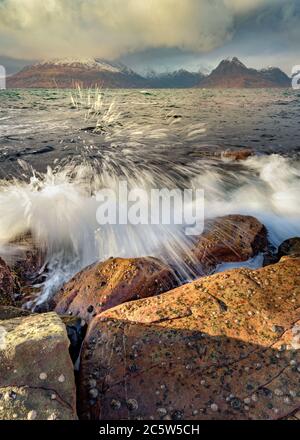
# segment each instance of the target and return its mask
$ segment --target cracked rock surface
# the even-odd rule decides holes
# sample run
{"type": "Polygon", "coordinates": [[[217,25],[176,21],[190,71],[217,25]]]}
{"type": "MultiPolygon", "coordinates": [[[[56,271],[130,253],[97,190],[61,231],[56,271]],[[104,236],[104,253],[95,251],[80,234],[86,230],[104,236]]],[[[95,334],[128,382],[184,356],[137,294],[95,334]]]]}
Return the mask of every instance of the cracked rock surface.
{"type": "Polygon", "coordinates": [[[83,347],[81,358],[79,398],[79,416],[85,419],[151,419],[155,420],[248,419],[271,419],[294,418],[300,414],[300,258],[285,257],[277,264],[259,270],[239,269],[200,279],[159,296],[125,304],[105,312],[95,318],[90,325],[83,347]]]}
{"type": "Polygon", "coordinates": [[[68,350],[69,342],[64,324],[55,313],[33,315],[0,321],[0,420],[76,420],[76,396],[73,366],[68,350]]]}

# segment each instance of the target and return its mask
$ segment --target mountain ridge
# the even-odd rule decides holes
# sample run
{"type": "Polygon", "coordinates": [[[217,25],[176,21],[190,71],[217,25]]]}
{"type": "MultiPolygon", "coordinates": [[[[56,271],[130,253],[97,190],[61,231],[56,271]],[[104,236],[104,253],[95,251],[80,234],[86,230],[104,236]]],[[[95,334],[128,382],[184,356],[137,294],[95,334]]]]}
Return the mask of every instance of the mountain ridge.
{"type": "Polygon", "coordinates": [[[19,72],[7,78],[7,88],[72,88],[79,84],[84,88],[92,87],[119,88],[191,88],[195,87],[202,88],[252,88],[291,87],[291,80],[284,72],[277,67],[272,67],[260,70],[246,67],[238,58],[234,58],[222,60],[216,68],[207,76],[200,72],[190,72],[184,69],[180,69],[176,71],[150,75],[145,77],[135,72],[126,66],[121,64],[109,62],[98,58],[79,59],[73,58],[47,60],[25,67],[19,72]]]}
{"type": "Polygon", "coordinates": [[[146,77],[149,82],[153,88],[191,88],[197,86],[197,84],[205,78],[205,75],[199,71],[200,72],[191,72],[185,69],[179,69],[172,72],[168,72],[157,74],[153,73],[152,75],[146,77]]]}
{"type": "Polygon", "coordinates": [[[274,67],[267,69],[257,70],[253,68],[249,68],[236,57],[235,58],[222,60],[216,68],[205,78],[197,85],[202,88],[270,88],[291,87],[291,80],[285,73],[278,68],[274,67]]]}
{"type": "Polygon", "coordinates": [[[56,59],[52,60],[45,60],[30,66],[26,66],[19,72],[7,78],[7,88],[73,88],[77,85],[81,85],[84,88],[92,87],[121,88],[137,88],[145,86],[145,79],[125,66],[109,63],[103,60],[97,59],[56,59]]]}

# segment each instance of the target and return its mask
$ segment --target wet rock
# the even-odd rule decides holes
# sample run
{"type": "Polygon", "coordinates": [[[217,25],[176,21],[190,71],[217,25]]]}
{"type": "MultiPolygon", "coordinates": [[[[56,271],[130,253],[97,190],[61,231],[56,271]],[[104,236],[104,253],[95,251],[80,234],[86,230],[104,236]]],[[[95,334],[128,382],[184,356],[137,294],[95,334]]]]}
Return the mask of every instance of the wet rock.
{"type": "Polygon", "coordinates": [[[12,244],[17,247],[18,251],[16,258],[12,267],[14,271],[17,275],[23,287],[24,286],[31,286],[33,282],[37,283],[43,281],[42,277],[43,267],[45,260],[45,254],[39,247],[35,242],[33,238],[29,233],[27,235],[17,238],[12,244]]]}
{"type": "MultiPolygon", "coordinates": [[[[22,286],[20,290],[20,294],[18,298],[18,306],[23,306],[27,307],[29,303],[33,304],[41,294],[42,291],[41,286],[29,286],[24,285],[26,286],[22,286]]],[[[47,303],[43,303],[45,304],[37,305],[33,308],[36,313],[45,313],[49,311],[50,311],[50,309],[47,303]]]]}
{"type": "Polygon", "coordinates": [[[230,159],[236,161],[245,160],[250,157],[254,155],[254,154],[253,150],[249,149],[238,149],[236,150],[227,150],[222,153],[222,157],[228,159],[230,159]]]}
{"type": "Polygon", "coordinates": [[[265,268],[266,266],[275,264],[280,260],[276,257],[278,256],[273,252],[269,250],[264,254],[263,265],[265,268]]]}
{"type": "Polygon", "coordinates": [[[274,252],[266,254],[264,258],[264,266],[266,266],[270,264],[274,264],[280,261],[281,258],[285,256],[300,256],[300,239],[299,237],[295,237],[287,240],[282,243],[279,247],[277,252],[274,252]]]}
{"type": "Polygon", "coordinates": [[[73,365],[68,352],[69,344],[65,327],[60,318],[54,313],[42,315],[34,315],[4,321],[0,321],[0,420],[30,420],[34,419],[39,420],[55,419],[64,420],[73,420],[77,418],[76,413],[75,382],[74,378],[73,365]],[[59,379],[62,374],[66,380],[62,383],[59,379]]]}
{"type": "Polygon", "coordinates": [[[48,146],[43,147],[35,150],[31,150],[30,153],[30,154],[35,155],[39,155],[49,153],[55,150],[54,147],[48,145],[48,146]]]}
{"type": "Polygon", "coordinates": [[[30,311],[15,307],[9,306],[0,306],[0,321],[5,320],[32,315],[30,311]]]}
{"type": "Polygon", "coordinates": [[[166,409],[168,418],[175,420],[222,419],[281,419],[297,411],[300,404],[300,367],[300,353],[295,348],[300,340],[300,258],[285,258],[278,264],[254,271],[244,268],[203,278],[158,296],[124,304],[99,315],[91,322],[82,350],[79,383],[79,410],[82,418],[100,420],[138,418],[160,420],[162,415],[161,407],[166,409]],[[99,392],[92,405],[89,392],[91,388],[99,392]],[[129,400],[136,402],[128,411],[129,400]],[[226,305],[228,309],[220,308],[220,301],[226,305]],[[273,332],[275,326],[280,332],[273,332]],[[134,363],[136,369],[129,368],[134,363]],[[91,377],[95,381],[90,385],[91,377]],[[280,388],[281,394],[275,393],[280,388]]]}
{"type": "Polygon", "coordinates": [[[2,259],[0,257],[0,305],[9,306],[14,306],[16,301],[15,301],[18,294],[20,290],[20,287],[16,276],[2,259]]]}
{"type": "Polygon", "coordinates": [[[169,290],[179,285],[172,269],[163,263],[156,259],[150,258],[126,259],[111,259],[103,263],[96,264],[80,273],[68,283],[65,286],[54,298],[55,307],[55,311],[60,314],[71,314],[74,316],[79,316],[88,322],[97,314],[122,303],[129,301],[156,295],[169,290]]]}
{"type": "Polygon", "coordinates": [[[279,248],[277,256],[278,262],[282,257],[287,256],[300,256],[300,239],[299,237],[295,237],[287,240],[282,243],[279,248]]]}
{"type": "Polygon", "coordinates": [[[219,264],[226,262],[238,262],[246,261],[260,252],[264,250],[267,246],[267,230],[258,220],[250,216],[230,215],[206,221],[204,233],[200,237],[193,250],[192,253],[197,260],[201,262],[204,273],[210,273],[219,264]]]}

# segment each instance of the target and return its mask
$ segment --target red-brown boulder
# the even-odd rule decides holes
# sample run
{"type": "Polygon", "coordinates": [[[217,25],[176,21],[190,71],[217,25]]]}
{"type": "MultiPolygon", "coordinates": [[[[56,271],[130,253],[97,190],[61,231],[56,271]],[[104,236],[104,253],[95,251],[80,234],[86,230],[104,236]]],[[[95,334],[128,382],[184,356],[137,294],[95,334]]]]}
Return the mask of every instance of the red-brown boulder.
{"type": "Polygon", "coordinates": [[[154,258],[146,257],[148,258],[128,259],[113,259],[91,266],[77,275],[68,283],[64,287],[54,298],[55,305],[55,311],[60,314],[71,314],[75,316],[79,316],[88,322],[97,314],[125,302],[156,295],[178,286],[178,282],[175,274],[169,266],[154,258]]]}
{"type": "Polygon", "coordinates": [[[206,277],[159,296],[121,305],[98,316],[91,323],[82,350],[79,386],[79,406],[80,416],[85,419],[199,420],[206,419],[283,419],[299,412],[300,397],[300,258],[284,258],[280,263],[258,270],[241,269],[206,277]]]}
{"type": "Polygon", "coordinates": [[[233,215],[230,215],[206,221],[204,233],[200,237],[192,251],[194,258],[202,264],[203,272],[207,274],[214,270],[217,265],[226,262],[242,262],[248,260],[267,247],[267,230],[258,220],[251,216],[233,215]]]}

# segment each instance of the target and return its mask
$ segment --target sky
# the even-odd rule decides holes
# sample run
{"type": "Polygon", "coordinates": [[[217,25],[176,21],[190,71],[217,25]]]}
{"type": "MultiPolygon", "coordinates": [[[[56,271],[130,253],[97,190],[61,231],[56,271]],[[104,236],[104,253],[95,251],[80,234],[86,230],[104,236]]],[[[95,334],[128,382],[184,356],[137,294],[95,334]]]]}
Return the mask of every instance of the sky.
{"type": "Polygon", "coordinates": [[[0,0],[0,62],[11,72],[35,61],[56,58],[87,58],[94,57],[121,62],[142,73],[151,71],[164,72],[183,68],[194,71],[210,71],[221,60],[228,57],[238,56],[248,66],[259,68],[278,65],[290,75],[292,66],[300,64],[300,0],[0,0]]]}

